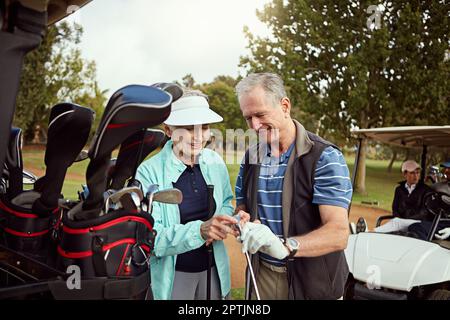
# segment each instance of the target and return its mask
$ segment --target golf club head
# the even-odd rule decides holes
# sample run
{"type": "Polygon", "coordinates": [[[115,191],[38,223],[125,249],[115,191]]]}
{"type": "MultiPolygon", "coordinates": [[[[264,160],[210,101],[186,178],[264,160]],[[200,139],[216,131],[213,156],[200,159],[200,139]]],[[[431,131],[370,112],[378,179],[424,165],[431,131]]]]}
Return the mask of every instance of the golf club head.
{"type": "Polygon", "coordinates": [[[0,194],[6,194],[7,190],[7,186],[6,181],[3,177],[1,178],[0,179],[0,194]]]}
{"type": "Polygon", "coordinates": [[[159,82],[160,83],[155,83],[150,86],[154,87],[164,91],[170,93],[172,97],[172,103],[178,100],[183,94],[183,89],[177,84],[173,83],[159,82]]]}
{"type": "Polygon", "coordinates": [[[107,105],[89,150],[89,156],[91,160],[88,167],[86,175],[86,179],[89,190],[89,196],[83,204],[84,213],[80,212],[77,219],[87,219],[95,217],[99,214],[103,205],[102,200],[102,193],[107,187],[107,176],[106,174],[112,151],[126,139],[140,130],[158,125],[164,121],[170,114],[172,99],[171,95],[159,89],[153,87],[138,85],[131,85],[123,88],[114,93],[107,105]]]}
{"type": "Polygon", "coordinates": [[[123,195],[125,194],[129,194],[134,193],[139,197],[139,201],[142,201],[143,199],[143,195],[141,189],[136,187],[128,187],[121,189],[113,193],[109,196],[109,201],[112,203],[118,203],[123,195]]]}
{"type": "Polygon", "coordinates": [[[46,172],[44,176],[35,183],[35,190],[42,193],[41,197],[37,200],[33,206],[34,212],[41,215],[48,214],[57,206],[68,167],[72,165],[85,145],[87,141],[94,118],[95,113],[90,109],[71,103],[61,103],[54,106],[51,111],[49,119],[48,133],[48,137],[45,155],[46,172]]]}
{"type": "Polygon", "coordinates": [[[23,185],[31,185],[35,184],[35,183],[38,179],[34,174],[28,171],[24,170],[23,169],[22,176],[23,185]]]}
{"type": "Polygon", "coordinates": [[[88,158],[89,157],[88,155],[88,151],[86,150],[82,150],[79,154],[74,161],[75,162],[80,162],[88,158]]]}
{"type": "Polygon", "coordinates": [[[161,146],[167,141],[167,137],[162,130],[154,129],[146,129],[137,132],[126,139],[121,145],[114,168],[111,173],[111,182],[109,188],[116,189],[123,188],[127,179],[134,177],[138,166],[149,154],[161,146]]]}
{"type": "Polygon", "coordinates": [[[169,189],[159,191],[153,194],[153,201],[169,204],[179,204],[182,202],[183,198],[182,192],[178,189],[175,188],[169,189]]]}

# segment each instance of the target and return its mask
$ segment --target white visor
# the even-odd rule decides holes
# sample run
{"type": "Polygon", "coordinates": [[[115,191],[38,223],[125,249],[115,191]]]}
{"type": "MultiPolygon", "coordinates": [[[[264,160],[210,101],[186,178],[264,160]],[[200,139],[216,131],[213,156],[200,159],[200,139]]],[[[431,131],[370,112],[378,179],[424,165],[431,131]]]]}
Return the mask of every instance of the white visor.
{"type": "Polygon", "coordinates": [[[199,96],[188,96],[186,97],[182,97],[172,104],[172,107],[170,115],[164,122],[164,124],[172,126],[183,126],[207,124],[216,123],[223,121],[223,118],[213,111],[210,107],[206,98],[199,96]]]}

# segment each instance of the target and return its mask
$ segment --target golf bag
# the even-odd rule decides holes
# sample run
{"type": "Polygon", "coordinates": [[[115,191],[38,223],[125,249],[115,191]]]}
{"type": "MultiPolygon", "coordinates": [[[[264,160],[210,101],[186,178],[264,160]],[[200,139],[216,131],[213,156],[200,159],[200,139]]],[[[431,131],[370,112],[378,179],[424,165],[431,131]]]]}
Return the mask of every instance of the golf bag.
{"type": "Polygon", "coordinates": [[[150,215],[136,212],[129,212],[125,210],[119,210],[97,218],[84,221],[75,221],[70,218],[82,206],[78,206],[63,214],[61,233],[62,235],[57,250],[57,268],[65,271],[69,267],[75,265],[79,267],[83,281],[98,279],[97,285],[105,288],[101,290],[96,286],[97,294],[89,293],[92,299],[103,299],[107,298],[122,299],[138,298],[142,299],[147,296],[150,285],[150,277],[148,263],[153,246],[155,235],[153,228],[153,220],[150,215]],[[121,281],[121,291],[113,293],[108,292],[108,287],[104,284],[105,279],[109,279],[109,285],[113,284],[114,280],[121,281]]]}
{"type": "MultiPolygon", "coordinates": [[[[138,299],[147,298],[150,291],[149,257],[152,251],[155,234],[153,230],[153,219],[149,214],[140,212],[138,208],[134,210],[119,209],[114,211],[103,210],[104,199],[103,194],[108,186],[108,171],[112,151],[130,137],[144,131],[145,128],[160,124],[169,116],[173,99],[172,95],[160,89],[147,86],[131,85],[119,90],[110,98],[91,145],[89,152],[90,161],[86,174],[86,179],[89,192],[86,199],[67,212],[63,214],[62,225],[57,253],[57,267],[62,270],[74,265],[79,267],[83,283],[94,283],[84,291],[90,299],[138,299]]],[[[125,162],[119,162],[112,180],[121,189],[125,181],[133,173],[132,166],[140,159],[139,148],[134,148],[132,154],[127,155],[122,149],[122,155],[129,159],[133,159],[131,166],[125,162]]],[[[71,295],[62,288],[60,295],[71,295]]],[[[153,142],[149,145],[154,148],[153,142]]]]}
{"type": "Polygon", "coordinates": [[[24,253],[33,258],[42,262],[48,262],[52,251],[52,245],[61,212],[56,207],[51,214],[44,217],[35,214],[31,208],[32,204],[40,197],[39,193],[32,191],[22,193],[11,201],[2,196],[0,199],[0,232],[2,237],[1,243],[13,250],[24,253]]]}
{"type": "MultiPolygon", "coordinates": [[[[21,191],[11,199],[7,196],[13,194],[9,191],[0,197],[0,234],[2,243],[9,248],[25,254],[37,260],[50,264],[54,264],[56,232],[61,216],[61,211],[58,206],[58,202],[62,188],[67,169],[73,162],[85,144],[87,140],[93,119],[93,112],[89,109],[69,103],[63,103],[54,106],[51,111],[48,132],[48,139],[45,156],[46,174],[36,182],[32,191],[21,191]]],[[[9,181],[9,186],[15,186],[14,190],[22,190],[22,174],[8,176],[9,180],[16,176],[16,182],[9,181]]],[[[17,135],[12,135],[10,139],[17,140],[17,135]]]]}

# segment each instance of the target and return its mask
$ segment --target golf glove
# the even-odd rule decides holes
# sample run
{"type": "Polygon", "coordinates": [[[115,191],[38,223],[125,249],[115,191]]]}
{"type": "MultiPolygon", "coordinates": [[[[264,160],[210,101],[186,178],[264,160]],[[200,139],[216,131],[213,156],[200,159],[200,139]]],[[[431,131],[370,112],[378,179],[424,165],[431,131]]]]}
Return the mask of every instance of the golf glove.
{"type": "Polygon", "coordinates": [[[242,246],[242,250],[244,253],[247,251],[253,254],[259,251],[267,254],[275,258],[280,260],[285,258],[289,255],[289,251],[284,245],[280,238],[279,238],[271,231],[269,227],[263,224],[247,222],[242,229],[242,232],[239,238],[243,241],[242,246]]]}
{"type": "Polygon", "coordinates": [[[437,234],[435,234],[435,237],[441,240],[444,240],[450,237],[450,227],[446,228],[439,230],[437,234]]]}

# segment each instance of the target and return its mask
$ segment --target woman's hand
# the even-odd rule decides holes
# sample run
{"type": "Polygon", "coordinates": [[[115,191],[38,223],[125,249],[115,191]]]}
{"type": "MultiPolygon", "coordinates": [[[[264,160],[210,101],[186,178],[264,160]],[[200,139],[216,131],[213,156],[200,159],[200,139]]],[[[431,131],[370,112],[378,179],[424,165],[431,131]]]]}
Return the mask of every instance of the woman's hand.
{"type": "Polygon", "coordinates": [[[201,224],[200,231],[202,238],[206,240],[206,244],[207,246],[215,240],[219,240],[220,241],[226,239],[229,233],[236,235],[237,231],[231,227],[239,222],[236,219],[230,216],[226,215],[217,215],[208,220],[201,224]]]}

